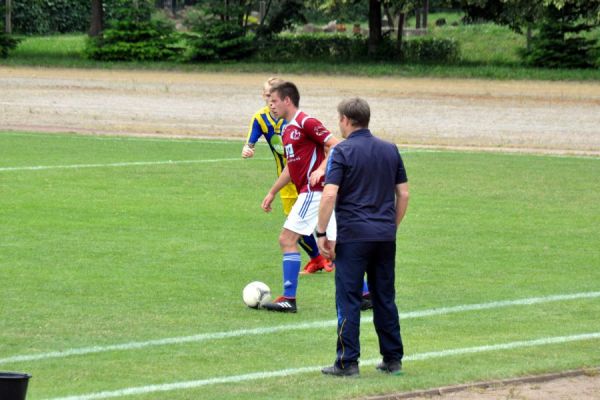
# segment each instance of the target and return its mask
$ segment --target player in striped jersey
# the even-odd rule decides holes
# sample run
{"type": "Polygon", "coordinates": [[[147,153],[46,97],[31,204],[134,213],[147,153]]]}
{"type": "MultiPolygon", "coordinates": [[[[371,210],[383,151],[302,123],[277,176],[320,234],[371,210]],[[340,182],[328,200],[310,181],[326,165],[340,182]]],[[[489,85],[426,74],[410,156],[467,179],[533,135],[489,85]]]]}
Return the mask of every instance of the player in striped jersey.
{"type": "MultiPolygon", "coordinates": [[[[276,165],[277,176],[279,177],[285,167],[286,163],[281,135],[282,128],[285,124],[285,120],[274,116],[270,111],[268,105],[271,87],[275,84],[284,82],[281,79],[272,77],[264,83],[262,95],[267,105],[256,112],[252,119],[246,141],[243,147],[241,154],[243,158],[252,158],[255,152],[255,146],[261,136],[264,136],[274,157],[276,165]]],[[[310,260],[304,268],[302,273],[309,274],[324,270],[330,273],[333,269],[332,263],[320,255],[316,241],[313,234],[301,236],[298,243],[309,256],[310,260]]],[[[297,189],[291,182],[280,190],[280,196],[283,206],[284,215],[288,216],[298,196],[297,189]]]]}

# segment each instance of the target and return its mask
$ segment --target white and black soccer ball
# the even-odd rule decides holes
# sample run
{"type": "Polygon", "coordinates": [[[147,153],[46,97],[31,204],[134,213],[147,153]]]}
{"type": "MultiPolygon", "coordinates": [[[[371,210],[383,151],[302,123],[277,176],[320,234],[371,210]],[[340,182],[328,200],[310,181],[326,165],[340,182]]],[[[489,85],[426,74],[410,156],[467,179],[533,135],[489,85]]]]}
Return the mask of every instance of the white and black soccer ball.
{"type": "Polygon", "coordinates": [[[253,281],[246,285],[243,290],[243,301],[248,307],[257,309],[261,307],[263,304],[268,303],[271,299],[271,291],[269,287],[264,283],[259,281],[253,281]]]}

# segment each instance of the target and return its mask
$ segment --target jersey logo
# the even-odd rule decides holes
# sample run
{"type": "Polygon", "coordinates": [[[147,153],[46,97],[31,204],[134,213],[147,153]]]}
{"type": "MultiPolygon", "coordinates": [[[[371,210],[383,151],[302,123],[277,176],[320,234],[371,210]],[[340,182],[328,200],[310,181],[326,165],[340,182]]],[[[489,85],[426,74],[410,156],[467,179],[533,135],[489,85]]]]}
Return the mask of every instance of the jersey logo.
{"type": "Polygon", "coordinates": [[[286,159],[287,157],[288,161],[290,158],[294,158],[294,152],[292,144],[289,144],[285,146],[286,159]]]}
{"type": "Polygon", "coordinates": [[[295,129],[290,132],[290,137],[292,140],[296,140],[300,139],[301,133],[299,130],[295,129]]]}
{"type": "Polygon", "coordinates": [[[322,125],[320,126],[316,126],[314,129],[314,131],[315,135],[320,136],[324,135],[325,134],[329,133],[327,129],[323,126],[322,125]]]}

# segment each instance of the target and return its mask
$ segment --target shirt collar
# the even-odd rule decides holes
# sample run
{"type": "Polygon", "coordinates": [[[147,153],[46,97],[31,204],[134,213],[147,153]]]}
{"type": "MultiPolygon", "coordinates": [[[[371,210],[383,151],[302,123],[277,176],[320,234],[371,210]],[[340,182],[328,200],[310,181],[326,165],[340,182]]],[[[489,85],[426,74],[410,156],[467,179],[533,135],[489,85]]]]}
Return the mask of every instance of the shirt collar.
{"type": "Polygon", "coordinates": [[[355,131],[350,134],[347,139],[353,138],[356,137],[368,137],[373,136],[369,129],[368,128],[364,128],[355,131]]]}

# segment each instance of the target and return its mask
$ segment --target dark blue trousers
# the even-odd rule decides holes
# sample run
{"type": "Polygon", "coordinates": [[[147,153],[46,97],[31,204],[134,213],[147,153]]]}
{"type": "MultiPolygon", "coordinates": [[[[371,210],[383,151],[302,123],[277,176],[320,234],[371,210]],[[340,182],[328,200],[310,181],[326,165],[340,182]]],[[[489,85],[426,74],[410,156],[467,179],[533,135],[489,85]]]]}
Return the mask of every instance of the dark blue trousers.
{"type": "Polygon", "coordinates": [[[337,363],[339,367],[345,368],[347,364],[357,362],[360,355],[360,346],[359,339],[363,280],[366,273],[373,306],[373,320],[379,341],[380,353],[386,362],[403,359],[403,346],[400,333],[400,326],[398,312],[395,302],[395,262],[396,244],[392,241],[386,242],[355,242],[336,245],[335,274],[337,314],[338,318],[337,363]]]}

